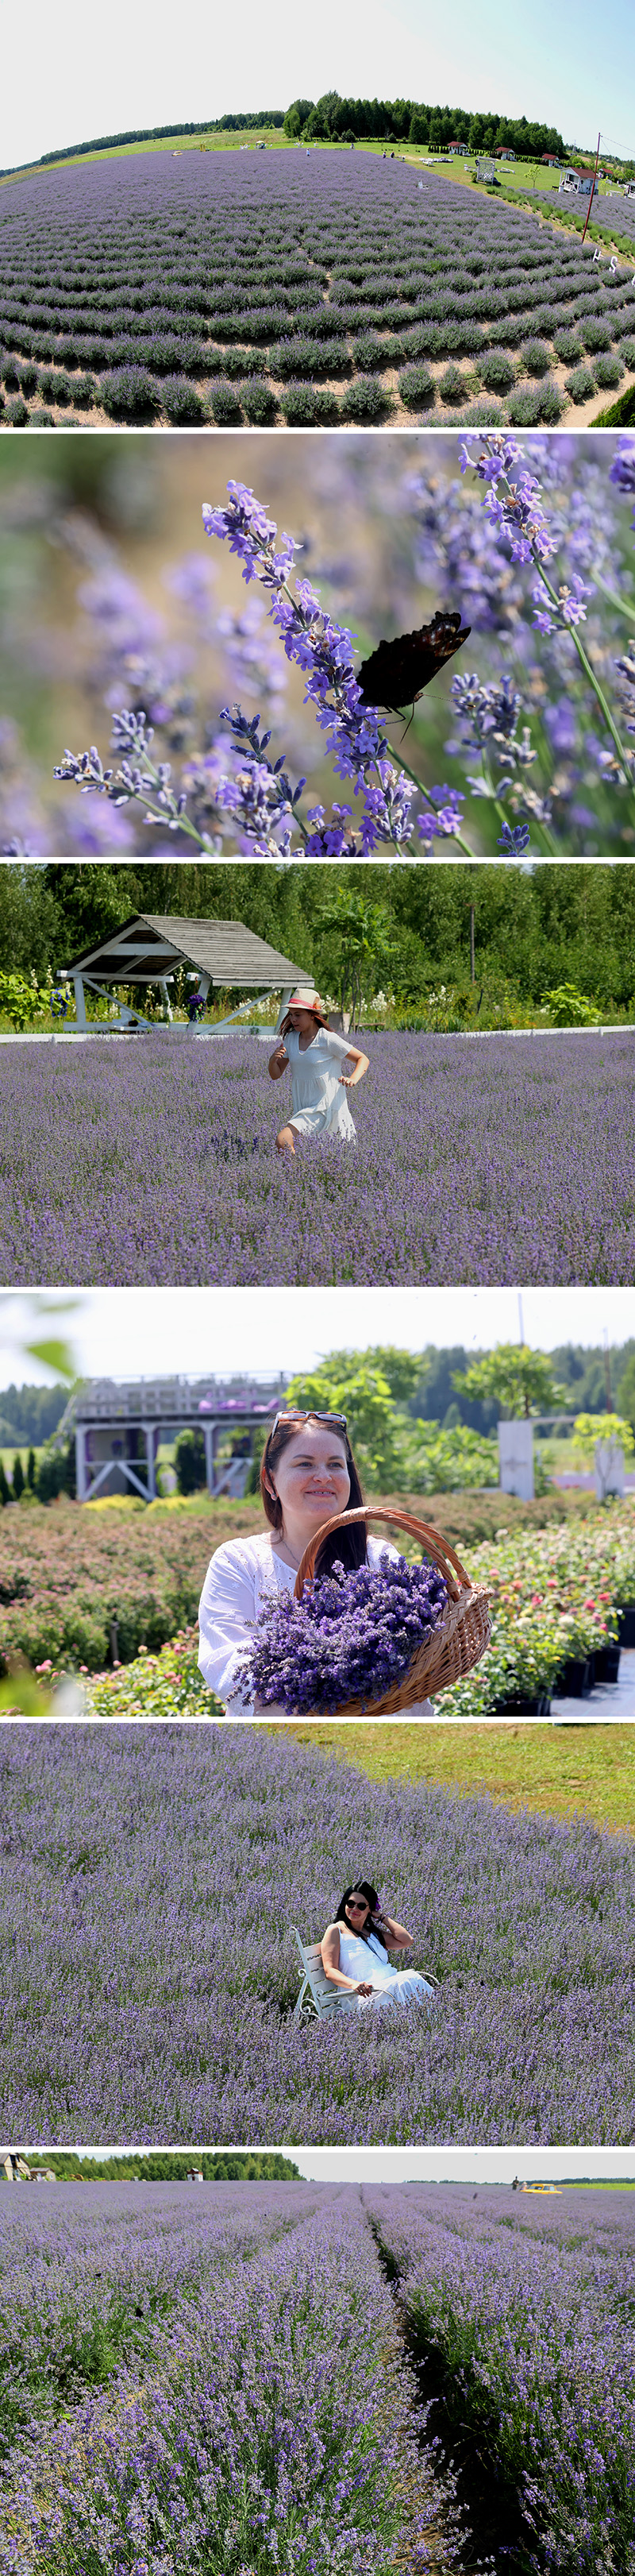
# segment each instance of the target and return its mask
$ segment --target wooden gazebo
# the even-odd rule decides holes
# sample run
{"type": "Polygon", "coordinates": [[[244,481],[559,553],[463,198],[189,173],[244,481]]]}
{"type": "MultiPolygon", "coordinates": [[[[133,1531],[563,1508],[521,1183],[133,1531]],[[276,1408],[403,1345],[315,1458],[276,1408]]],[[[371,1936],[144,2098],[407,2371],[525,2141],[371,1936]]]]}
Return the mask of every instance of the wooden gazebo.
{"type": "MultiPolygon", "coordinates": [[[[74,984],[77,1028],[86,1030],[85,987],[105,997],[116,986],[160,987],[167,1018],[171,1017],[169,986],[180,968],[190,973],[206,1003],[215,990],[240,989],[262,1001],[281,990],[283,1012],[295,984],[311,982],[306,970],[270,946],[240,921],[141,915],[129,918],[61,971],[74,984]]],[[[142,1012],[120,1003],[120,1017],[111,1026],[145,1025],[142,1012]]],[[[246,1006],[242,1005],[216,1028],[228,1026],[246,1006]]]]}

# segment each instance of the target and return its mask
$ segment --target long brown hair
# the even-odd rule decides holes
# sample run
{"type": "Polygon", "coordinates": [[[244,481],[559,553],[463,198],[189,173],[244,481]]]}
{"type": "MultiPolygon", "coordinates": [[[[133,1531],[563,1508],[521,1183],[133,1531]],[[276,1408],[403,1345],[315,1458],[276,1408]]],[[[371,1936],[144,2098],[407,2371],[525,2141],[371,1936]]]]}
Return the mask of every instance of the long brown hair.
{"type": "MultiPolygon", "coordinates": [[[[260,1489],[264,1511],[271,1526],[278,1535],[283,1526],[282,1504],[269,1491],[265,1480],[267,1475],[274,1475],[278,1460],[300,1425],[296,1419],[280,1422],[275,1432],[268,1435],[263,1452],[260,1469],[260,1489]]],[[[366,1524],[356,1523],[335,1532],[322,1544],[316,1564],[316,1573],[323,1574],[330,1572],[335,1561],[340,1560],[349,1571],[366,1563],[366,1524]]],[[[337,1424],[337,1436],[344,1448],[350,1483],[350,1490],[347,1508],[354,1509],[363,1505],[364,1498],[359,1474],[345,1428],[337,1424]]],[[[308,1419],[318,1419],[316,1415],[309,1414],[308,1419]]]]}
{"type": "MultiPolygon", "coordinates": [[[[315,1023],[315,1028],[329,1026],[326,1018],[322,1013],[312,1010],[309,1004],[293,1006],[305,1009],[312,1017],[315,1023]]],[[[292,1024],[291,1019],[291,1008],[289,1008],[280,1026],[279,1035],[284,1039],[292,1024]]]]}

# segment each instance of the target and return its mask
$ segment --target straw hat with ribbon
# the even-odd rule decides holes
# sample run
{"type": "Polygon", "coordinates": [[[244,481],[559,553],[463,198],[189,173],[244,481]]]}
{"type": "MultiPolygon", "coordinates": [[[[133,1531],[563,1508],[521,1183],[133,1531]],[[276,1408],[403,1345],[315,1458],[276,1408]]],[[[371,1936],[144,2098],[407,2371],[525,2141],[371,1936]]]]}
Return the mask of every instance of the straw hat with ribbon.
{"type": "Polygon", "coordinates": [[[297,987],[290,997],[280,1024],[281,1033],[285,1032],[289,1022],[289,1013],[292,1008],[301,1008],[311,1013],[324,1027],[328,1027],[328,1017],[320,996],[311,986],[297,987]]]}

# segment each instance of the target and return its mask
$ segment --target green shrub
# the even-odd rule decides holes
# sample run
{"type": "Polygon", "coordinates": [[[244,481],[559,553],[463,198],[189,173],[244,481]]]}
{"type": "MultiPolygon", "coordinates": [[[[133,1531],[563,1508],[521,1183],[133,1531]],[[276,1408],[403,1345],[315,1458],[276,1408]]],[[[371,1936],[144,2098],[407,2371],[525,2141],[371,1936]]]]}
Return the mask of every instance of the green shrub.
{"type": "Polygon", "coordinates": [[[55,425],[53,413],[43,408],[39,408],[30,413],[28,425],[30,429],[34,427],[40,429],[49,428],[55,425]]]}
{"type": "Polygon", "coordinates": [[[549,424],[558,422],[565,407],[565,400],[560,388],[554,380],[550,378],[540,389],[539,406],[539,417],[541,421],[549,424]]]}
{"type": "Polygon", "coordinates": [[[97,384],[93,374],[87,372],[79,375],[74,381],[73,392],[74,398],[80,409],[90,409],[96,405],[99,399],[97,384]]]}
{"type": "Polygon", "coordinates": [[[541,397],[539,388],[528,385],[516,386],[507,406],[507,417],[511,426],[528,426],[536,424],[541,416],[541,397]]]}
{"type": "Polygon", "coordinates": [[[100,388],[102,405],[109,417],[135,420],[156,412],[162,400],[162,393],[148,374],[144,370],[130,366],[125,366],[103,377],[100,388]]]}
{"type": "Polygon", "coordinates": [[[635,370],[635,337],[625,337],[620,340],[619,352],[625,368],[630,371],[635,370]]]}
{"type": "Polygon", "coordinates": [[[376,378],[360,376],[344,392],[342,402],[342,415],[345,419],[362,424],[381,420],[393,410],[392,397],[376,378]]]}
{"type": "Polygon", "coordinates": [[[28,425],[29,417],[28,409],[21,396],[12,399],[6,407],[4,418],[5,425],[9,425],[14,428],[21,428],[28,425]]]}
{"type": "Polygon", "coordinates": [[[217,426],[234,425],[242,420],[241,406],[233,386],[225,379],[212,379],[207,388],[207,410],[217,426]]]}
{"type": "Polygon", "coordinates": [[[573,372],[566,380],[566,391],[569,398],[574,404],[581,404],[592,398],[595,391],[595,380],[593,372],[589,366],[582,364],[576,367],[573,372]]]}
{"type": "Polygon", "coordinates": [[[582,360],[583,354],[583,345],[577,329],[564,329],[554,334],[554,349],[557,357],[562,363],[573,365],[582,360]]]}
{"type": "Polygon", "coordinates": [[[278,415],[278,400],[271,387],[259,377],[249,377],[238,384],[238,395],[246,418],[249,422],[259,426],[269,425],[278,415]]]}
{"type": "Polygon", "coordinates": [[[521,351],[522,362],[530,376],[541,377],[547,374],[551,363],[549,346],[544,342],[538,339],[530,339],[524,342],[521,351]]]}
{"type": "Polygon", "coordinates": [[[610,349],[613,336],[609,322],[598,318],[591,317],[584,317],[580,323],[581,336],[585,347],[589,353],[604,352],[610,349]]]}
{"type": "Polygon", "coordinates": [[[206,1486],[206,1468],[204,1434],[200,1428],[181,1430],[175,1443],[174,1458],[178,1490],[181,1495],[188,1496],[206,1486]]]}
{"type": "Polygon", "coordinates": [[[161,384],[161,402],[168,419],[176,423],[204,423],[206,416],[206,407],[203,398],[189,378],[179,377],[167,377],[161,384]]]}
{"type": "Polygon", "coordinates": [[[435,383],[429,368],[424,364],[410,366],[400,373],[398,380],[398,393],[403,404],[408,410],[418,411],[428,408],[435,402],[435,383]]]}
{"type": "Polygon", "coordinates": [[[39,380],[38,368],[32,362],[28,361],[20,365],[18,376],[18,389],[25,398],[31,397],[38,388],[39,380]]]}
{"type": "Polygon", "coordinates": [[[610,388],[618,385],[621,380],[624,370],[624,364],[622,355],[611,352],[597,356],[594,368],[595,382],[599,388],[610,388]]]}
{"type": "Polygon", "coordinates": [[[285,387],[281,396],[281,407],[284,420],[289,427],[324,426],[341,419],[340,407],[336,395],[325,389],[306,382],[295,382],[285,387]]]}
{"type": "Polygon", "coordinates": [[[74,394],[72,380],[64,370],[52,368],[46,368],[40,372],[39,389],[45,400],[54,402],[62,408],[73,401],[74,394]]]}
{"type": "Polygon", "coordinates": [[[442,402],[446,404],[455,404],[461,401],[466,390],[466,381],[459,366],[454,362],[450,362],[437,382],[437,389],[442,402]]]}
{"type": "Polygon", "coordinates": [[[484,387],[505,395],[515,381],[515,368],[513,362],[503,349],[493,348],[479,360],[479,374],[484,387]]]}

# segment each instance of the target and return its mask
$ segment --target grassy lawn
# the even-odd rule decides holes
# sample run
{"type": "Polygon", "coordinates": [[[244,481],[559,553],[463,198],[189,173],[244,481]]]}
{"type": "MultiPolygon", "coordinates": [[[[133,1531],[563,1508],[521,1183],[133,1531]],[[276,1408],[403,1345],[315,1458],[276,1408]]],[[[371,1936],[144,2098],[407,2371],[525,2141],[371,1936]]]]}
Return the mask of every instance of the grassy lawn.
{"type": "Polygon", "coordinates": [[[405,1722],[369,1726],[328,1724],[292,1727],[298,1739],[357,1767],[370,1779],[420,1782],[462,1794],[486,1792],[513,1812],[525,1807],[557,1819],[581,1812],[599,1827],[635,1833],[635,1727],[627,1724],[598,1730],[581,1722],[580,1727],[553,1730],[546,1726],[422,1726],[405,1722]]]}

